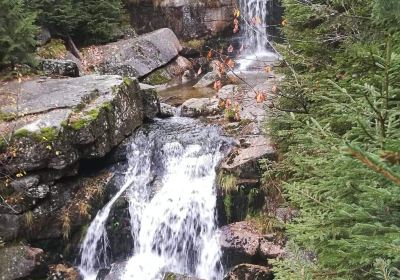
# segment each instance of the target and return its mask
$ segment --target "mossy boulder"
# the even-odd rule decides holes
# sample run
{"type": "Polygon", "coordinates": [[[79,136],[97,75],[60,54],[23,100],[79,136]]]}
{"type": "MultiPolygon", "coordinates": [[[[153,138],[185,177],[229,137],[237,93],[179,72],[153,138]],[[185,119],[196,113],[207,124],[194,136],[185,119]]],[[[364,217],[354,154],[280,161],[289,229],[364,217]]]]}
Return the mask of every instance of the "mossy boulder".
{"type": "MultiPolygon", "coordinates": [[[[59,215],[51,220],[53,210],[60,209],[70,198],[71,189],[66,190],[65,197],[60,182],[78,174],[78,166],[83,160],[100,159],[106,156],[112,149],[118,145],[147,119],[155,117],[159,112],[159,104],[156,93],[152,87],[139,84],[137,80],[124,79],[120,76],[107,75],[103,76],[93,75],[76,78],[58,79],[36,79],[19,84],[12,82],[0,88],[0,99],[6,95],[11,100],[18,100],[18,104],[10,102],[0,102],[7,105],[0,108],[5,114],[14,115],[13,119],[0,121],[0,130],[3,141],[0,156],[4,164],[0,165],[0,172],[7,175],[5,179],[0,181],[0,193],[7,203],[0,202],[0,221],[7,221],[7,228],[0,227],[0,237],[7,241],[14,239],[16,234],[21,232],[21,220],[32,220],[24,218],[25,214],[32,213],[35,218],[40,217],[49,222],[59,223],[59,215]]],[[[59,237],[61,232],[58,227],[36,232],[36,237],[50,238],[59,237]]]]}

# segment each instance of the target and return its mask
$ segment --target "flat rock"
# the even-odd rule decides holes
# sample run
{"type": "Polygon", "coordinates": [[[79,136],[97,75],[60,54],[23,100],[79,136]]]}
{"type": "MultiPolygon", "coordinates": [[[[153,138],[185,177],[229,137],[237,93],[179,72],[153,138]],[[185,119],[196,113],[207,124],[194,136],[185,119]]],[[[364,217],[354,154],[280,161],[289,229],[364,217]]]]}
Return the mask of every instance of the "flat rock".
{"type": "Polygon", "coordinates": [[[28,81],[21,84],[13,83],[0,88],[0,93],[8,93],[14,95],[19,94],[19,102],[18,109],[14,103],[7,106],[2,106],[0,109],[3,113],[17,113],[21,115],[39,113],[57,109],[73,108],[88,101],[96,96],[106,96],[112,94],[112,88],[123,84],[123,80],[121,76],[113,75],[90,75],[72,79],[55,79],[41,78],[28,81]],[[19,86],[21,87],[19,92],[19,86]]]}
{"type": "Polygon", "coordinates": [[[137,37],[123,40],[101,46],[91,47],[84,51],[84,57],[89,67],[94,67],[96,71],[102,74],[114,74],[131,77],[142,77],[165,65],[174,59],[182,49],[178,39],[172,30],[164,28],[137,37]]]}
{"type": "Polygon", "coordinates": [[[0,249],[0,280],[12,280],[17,279],[28,278],[35,271],[35,277],[39,276],[37,272],[42,265],[43,261],[43,251],[42,249],[27,247],[29,246],[19,246],[18,245],[0,249]]]}
{"type": "Polygon", "coordinates": [[[217,75],[215,72],[212,71],[207,73],[194,85],[194,88],[203,88],[212,86],[217,79],[218,76],[217,75]]]}
{"type": "Polygon", "coordinates": [[[193,98],[184,102],[181,107],[181,116],[187,117],[191,117],[193,118],[203,116],[203,117],[208,116],[216,115],[221,113],[222,111],[219,107],[219,100],[215,98],[193,98]]]}
{"type": "Polygon", "coordinates": [[[235,101],[239,103],[241,107],[240,116],[242,120],[249,120],[257,123],[261,123],[265,119],[267,111],[267,107],[268,101],[258,103],[256,99],[256,91],[261,91],[267,94],[269,89],[272,86],[269,84],[261,85],[257,85],[254,89],[250,89],[245,86],[239,86],[230,84],[223,87],[219,90],[217,94],[218,98],[224,100],[229,98],[230,100],[235,101]]]}
{"type": "Polygon", "coordinates": [[[268,139],[263,136],[256,136],[243,139],[246,142],[241,144],[243,146],[235,150],[229,155],[225,159],[221,165],[221,169],[225,170],[239,177],[244,178],[258,178],[260,174],[260,167],[258,161],[261,159],[265,158],[273,160],[276,158],[276,151],[272,144],[268,139]]]}

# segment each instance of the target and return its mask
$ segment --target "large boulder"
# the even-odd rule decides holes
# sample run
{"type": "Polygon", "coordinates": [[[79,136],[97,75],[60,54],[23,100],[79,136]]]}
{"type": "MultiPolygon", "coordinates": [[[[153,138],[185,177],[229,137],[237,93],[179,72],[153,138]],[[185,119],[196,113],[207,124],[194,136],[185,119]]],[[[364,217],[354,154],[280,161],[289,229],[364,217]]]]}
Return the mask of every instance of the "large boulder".
{"type": "Polygon", "coordinates": [[[230,0],[218,0],[214,1],[204,0],[197,0],[193,1],[185,0],[164,0],[158,1],[144,0],[138,1],[130,1],[128,6],[131,14],[131,23],[139,33],[149,32],[158,28],[167,27],[171,28],[180,38],[189,40],[196,38],[215,36],[222,33],[226,30],[230,28],[233,19],[232,12],[235,7],[235,3],[230,0]]]}
{"type": "Polygon", "coordinates": [[[235,149],[221,164],[220,169],[235,176],[239,178],[246,179],[256,179],[260,177],[261,173],[261,169],[259,164],[259,160],[264,159],[275,160],[277,155],[276,154],[276,150],[269,139],[261,135],[257,136],[247,137],[243,139],[241,147],[235,149]]]}
{"type": "Polygon", "coordinates": [[[43,267],[43,250],[41,249],[28,247],[28,246],[17,245],[15,246],[7,247],[0,249],[0,280],[10,280],[27,278],[34,273],[37,278],[41,275],[44,276],[42,271],[43,267]]]}
{"type": "Polygon", "coordinates": [[[79,70],[78,64],[75,62],[71,60],[46,59],[42,59],[39,64],[41,70],[46,74],[52,76],[62,76],[77,77],[80,75],[79,70]]]}
{"type": "MultiPolygon", "coordinates": [[[[159,104],[154,87],[140,84],[134,79],[124,79],[119,76],[102,76],[92,75],[77,78],[57,79],[36,79],[19,84],[11,83],[0,88],[0,100],[7,105],[0,108],[2,116],[7,120],[0,122],[0,131],[3,137],[8,140],[1,143],[0,156],[4,164],[0,165],[0,171],[12,180],[0,180],[0,194],[4,200],[0,201],[0,238],[6,241],[22,238],[39,240],[56,239],[69,234],[66,228],[73,230],[88,222],[90,214],[81,216],[75,205],[80,201],[84,201],[83,206],[89,205],[93,211],[99,208],[92,205],[93,201],[76,200],[76,192],[91,199],[97,196],[85,195],[86,191],[100,190],[102,185],[98,183],[91,187],[90,183],[84,186],[73,180],[83,159],[88,161],[105,157],[112,149],[118,145],[148,118],[154,118],[159,112],[159,104]],[[65,216],[63,211],[70,203],[72,212],[65,216]],[[68,224],[62,223],[63,218],[68,220],[68,224]],[[18,99],[18,106],[13,103],[18,99]]],[[[80,183],[85,181],[80,177],[80,183]]]]}
{"type": "Polygon", "coordinates": [[[248,264],[241,264],[239,265],[234,267],[224,278],[224,280],[255,280],[253,279],[262,280],[270,280],[274,279],[272,271],[267,267],[258,265],[248,264]]]}
{"type": "Polygon", "coordinates": [[[218,79],[218,75],[214,72],[212,71],[207,73],[193,86],[196,88],[201,88],[208,87],[212,86],[217,79],[218,79]]]}
{"type": "MultiPolygon", "coordinates": [[[[56,170],[62,170],[72,165],[82,158],[97,158],[102,157],[134,131],[147,117],[152,118],[159,112],[159,106],[155,91],[151,88],[144,86],[142,90],[136,80],[125,80],[119,76],[103,76],[91,75],[78,78],[64,79],[38,79],[22,83],[20,91],[18,107],[12,104],[0,108],[1,112],[15,119],[10,122],[1,122],[0,129],[3,135],[11,132],[9,127],[15,127],[9,147],[18,146],[19,152],[7,162],[7,167],[3,166],[0,169],[4,173],[12,175],[21,170],[27,172],[46,168],[56,170]]],[[[6,87],[0,88],[1,92],[13,95],[15,85],[12,84],[6,87]]],[[[26,184],[32,185],[30,181],[26,184]]]]}
{"type": "Polygon", "coordinates": [[[167,64],[175,58],[182,49],[178,39],[172,30],[165,28],[134,38],[126,39],[101,46],[95,46],[88,48],[83,51],[84,59],[87,68],[92,68],[101,74],[113,74],[131,77],[143,77],[157,69],[167,64]]]}
{"type": "Polygon", "coordinates": [[[181,107],[181,116],[194,118],[203,116],[203,117],[215,115],[219,114],[223,111],[219,107],[219,100],[215,98],[191,98],[183,103],[181,107]]]}

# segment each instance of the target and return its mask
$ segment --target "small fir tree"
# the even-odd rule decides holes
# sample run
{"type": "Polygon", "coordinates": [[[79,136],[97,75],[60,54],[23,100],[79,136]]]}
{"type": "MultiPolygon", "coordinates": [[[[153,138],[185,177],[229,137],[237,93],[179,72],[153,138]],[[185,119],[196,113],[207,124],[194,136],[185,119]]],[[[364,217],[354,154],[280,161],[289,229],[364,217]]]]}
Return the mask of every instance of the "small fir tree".
{"type": "Polygon", "coordinates": [[[36,37],[37,28],[34,24],[35,18],[35,13],[26,11],[22,0],[0,0],[0,69],[8,66],[12,66],[16,64],[21,64],[25,63],[29,64],[33,63],[33,57],[32,55],[36,44],[35,35],[36,37]]]}

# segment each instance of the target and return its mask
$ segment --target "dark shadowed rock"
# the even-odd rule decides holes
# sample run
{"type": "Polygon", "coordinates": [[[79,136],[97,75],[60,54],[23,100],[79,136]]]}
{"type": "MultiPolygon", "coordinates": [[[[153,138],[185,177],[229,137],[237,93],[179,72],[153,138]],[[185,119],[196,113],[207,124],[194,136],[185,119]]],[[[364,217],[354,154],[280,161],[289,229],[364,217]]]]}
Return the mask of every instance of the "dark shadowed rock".
{"type": "Polygon", "coordinates": [[[43,261],[43,251],[42,249],[27,247],[29,246],[13,246],[0,249],[0,280],[9,280],[27,278],[34,273],[36,278],[40,277],[40,275],[45,276],[38,271],[42,269],[43,261]]]}
{"type": "Polygon", "coordinates": [[[39,31],[36,37],[37,39],[38,44],[41,46],[43,46],[50,41],[51,37],[51,34],[48,28],[44,27],[40,27],[39,31]]]}
{"type": "Polygon", "coordinates": [[[171,29],[163,28],[147,34],[142,35],[136,38],[127,39],[104,45],[91,48],[84,52],[85,59],[88,65],[93,67],[96,71],[102,74],[113,74],[131,77],[143,77],[157,69],[165,65],[177,57],[182,48],[176,36],[171,29]]]}
{"type": "Polygon", "coordinates": [[[260,240],[263,236],[256,229],[254,225],[248,222],[240,222],[228,225],[221,228],[220,242],[223,253],[223,262],[226,267],[231,267],[238,264],[243,263],[250,263],[255,261],[258,256],[258,252],[260,245],[260,240]]]}
{"type": "Polygon", "coordinates": [[[241,264],[239,265],[234,267],[224,278],[224,280],[271,280],[274,278],[272,273],[268,267],[250,264],[241,264]]]}
{"type": "Polygon", "coordinates": [[[276,258],[281,256],[285,253],[281,245],[275,242],[275,235],[264,235],[258,230],[254,223],[245,221],[227,225],[221,228],[220,242],[223,253],[223,262],[224,266],[229,268],[242,263],[254,263],[258,264],[262,263],[266,264],[268,259],[276,258]]]}
{"type": "Polygon", "coordinates": [[[55,265],[50,265],[50,270],[48,274],[47,280],[81,280],[82,278],[79,273],[75,267],[71,267],[63,264],[59,264],[55,265]]]}
{"type": "Polygon", "coordinates": [[[14,239],[17,238],[19,232],[20,226],[20,220],[21,220],[20,216],[12,214],[0,214],[0,238],[4,241],[9,241],[14,239]]]}
{"type": "Polygon", "coordinates": [[[44,59],[40,61],[39,68],[46,74],[52,76],[59,76],[78,77],[79,75],[79,69],[77,63],[71,60],[64,60],[48,59],[44,59]]]}

